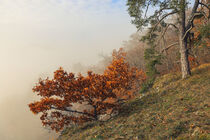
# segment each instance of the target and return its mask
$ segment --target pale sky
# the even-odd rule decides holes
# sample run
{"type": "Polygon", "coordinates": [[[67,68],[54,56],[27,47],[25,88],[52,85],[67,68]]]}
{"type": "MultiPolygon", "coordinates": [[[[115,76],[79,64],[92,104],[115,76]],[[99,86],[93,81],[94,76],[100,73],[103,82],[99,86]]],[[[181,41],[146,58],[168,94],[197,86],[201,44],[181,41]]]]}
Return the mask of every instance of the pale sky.
{"type": "Polygon", "coordinates": [[[17,79],[13,84],[17,83],[21,77],[30,77],[37,78],[37,74],[42,74],[49,71],[51,72],[60,66],[62,66],[68,70],[70,70],[72,64],[80,62],[87,65],[92,64],[96,64],[99,60],[98,54],[102,53],[109,54],[115,48],[121,47],[123,40],[127,40],[131,34],[136,31],[135,26],[130,24],[130,18],[126,11],[125,0],[0,0],[0,63],[1,67],[0,71],[0,75],[4,80],[0,79],[0,84],[8,85],[7,81],[12,78],[17,79]]]}
{"type": "Polygon", "coordinates": [[[36,116],[29,112],[27,105],[32,100],[33,95],[31,89],[40,76],[44,78],[52,74],[59,66],[63,66],[68,72],[71,68],[72,64],[80,62],[86,65],[96,64],[99,60],[98,54],[102,53],[109,54],[111,53],[113,49],[121,47],[123,41],[128,40],[130,35],[136,31],[135,26],[130,23],[130,18],[126,10],[126,0],[0,0],[0,110],[5,110],[0,113],[0,137],[1,140],[17,140],[29,137],[35,137],[40,132],[39,127],[41,124],[36,116]],[[36,122],[35,126],[31,122],[36,122]],[[17,112],[20,108],[21,113],[17,112]],[[32,131],[35,133],[28,133],[32,131]],[[25,117],[21,116],[22,113],[25,117]],[[38,130],[35,132],[35,128],[38,130]]]}

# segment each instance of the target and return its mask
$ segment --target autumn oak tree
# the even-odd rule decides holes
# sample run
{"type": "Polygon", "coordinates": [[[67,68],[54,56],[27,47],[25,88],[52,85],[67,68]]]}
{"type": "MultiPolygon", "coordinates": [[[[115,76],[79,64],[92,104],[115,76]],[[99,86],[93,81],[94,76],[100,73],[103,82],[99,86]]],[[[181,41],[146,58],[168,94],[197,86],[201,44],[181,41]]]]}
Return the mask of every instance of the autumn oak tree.
{"type": "Polygon", "coordinates": [[[58,131],[62,129],[66,126],[73,123],[80,124],[89,121],[93,121],[98,120],[99,115],[106,114],[106,111],[110,109],[118,109],[121,93],[126,94],[132,91],[131,88],[137,85],[145,80],[145,76],[144,72],[135,68],[130,68],[127,62],[125,62],[125,52],[121,49],[118,51],[114,51],[112,56],[113,58],[112,62],[107,68],[104,72],[104,74],[96,74],[91,71],[87,72],[87,76],[83,76],[80,74],[76,77],[74,73],[68,73],[61,68],[55,71],[53,79],[40,79],[36,86],[33,88],[33,92],[37,93],[37,95],[41,97],[40,100],[29,104],[30,110],[35,114],[41,114],[40,118],[44,126],[48,126],[52,129],[58,131]],[[79,111],[71,108],[76,103],[84,103],[88,106],[90,106],[90,108],[86,110],[79,111]],[[109,102],[109,99],[115,99],[114,102],[109,102]]]}
{"type": "Polygon", "coordinates": [[[193,27],[193,23],[194,19],[198,16],[206,16],[204,12],[199,10],[199,7],[202,6],[206,7],[209,11],[210,10],[208,2],[207,4],[202,1],[204,0],[194,0],[193,3],[194,1],[193,7],[189,15],[189,18],[186,17],[186,11],[190,4],[190,1],[184,0],[127,0],[128,11],[131,17],[133,18],[132,23],[135,24],[138,29],[142,29],[142,27],[146,27],[150,28],[150,36],[149,40],[150,40],[152,39],[150,38],[155,36],[155,32],[162,32],[160,38],[162,38],[166,32],[166,31],[169,27],[173,28],[178,32],[179,36],[179,41],[172,44],[165,48],[166,49],[176,45],[179,45],[180,58],[182,74],[182,78],[185,78],[191,74],[190,69],[188,58],[187,39],[188,41],[190,31],[193,27]],[[170,16],[174,16],[178,17],[176,21],[172,21],[168,20],[170,16]],[[155,10],[150,10],[150,9],[154,9],[155,10]]]}

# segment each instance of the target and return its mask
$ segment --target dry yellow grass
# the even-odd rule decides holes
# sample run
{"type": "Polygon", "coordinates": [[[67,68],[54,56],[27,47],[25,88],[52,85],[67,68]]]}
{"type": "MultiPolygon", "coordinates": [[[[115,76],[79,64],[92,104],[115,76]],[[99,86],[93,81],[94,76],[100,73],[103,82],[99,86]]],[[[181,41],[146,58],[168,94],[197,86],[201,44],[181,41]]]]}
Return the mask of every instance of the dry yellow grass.
{"type": "Polygon", "coordinates": [[[123,105],[119,115],[106,122],[98,122],[88,123],[81,126],[77,126],[65,129],[57,140],[120,140],[148,140],[178,139],[181,140],[189,139],[196,140],[205,140],[210,139],[210,108],[210,64],[204,64],[192,70],[192,76],[186,79],[181,79],[180,73],[168,74],[161,77],[157,78],[153,87],[144,97],[140,98],[140,96],[127,102],[123,105]]]}

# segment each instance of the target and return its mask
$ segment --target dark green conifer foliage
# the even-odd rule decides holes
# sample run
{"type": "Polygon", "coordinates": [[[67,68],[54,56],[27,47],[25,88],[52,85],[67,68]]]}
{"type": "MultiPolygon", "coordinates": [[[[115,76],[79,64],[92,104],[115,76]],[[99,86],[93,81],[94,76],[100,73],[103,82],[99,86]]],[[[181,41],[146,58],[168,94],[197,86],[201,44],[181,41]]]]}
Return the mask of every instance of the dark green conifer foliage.
{"type": "Polygon", "coordinates": [[[149,46],[149,48],[145,49],[144,54],[144,58],[146,62],[146,70],[147,80],[144,84],[143,82],[142,88],[140,92],[141,93],[145,92],[153,85],[155,78],[159,73],[156,67],[156,65],[161,64],[161,58],[162,58],[161,54],[156,51],[155,48],[156,47],[155,43],[154,43],[157,36],[155,35],[157,34],[152,34],[152,37],[150,37],[149,38],[150,34],[145,35],[142,39],[142,41],[146,41],[149,46]],[[150,38],[150,40],[148,39],[150,38]]]}

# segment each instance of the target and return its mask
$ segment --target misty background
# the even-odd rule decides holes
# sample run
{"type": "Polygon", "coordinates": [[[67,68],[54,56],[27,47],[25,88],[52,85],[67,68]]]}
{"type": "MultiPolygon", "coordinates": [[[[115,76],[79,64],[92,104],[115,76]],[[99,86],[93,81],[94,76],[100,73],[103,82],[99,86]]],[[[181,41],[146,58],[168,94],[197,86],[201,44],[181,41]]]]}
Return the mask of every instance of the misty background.
{"type": "Polygon", "coordinates": [[[51,133],[47,130],[43,129],[39,117],[34,115],[29,109],[27,105],[36,99],[36,95],[31,90],[40,77],[45,78],[52,75],[55,70],[61,66],[66,70],[75,72],[80,70],[72,70],[72,66],[79,64],[87,66],[96,64],[101,60],[99,54],[110,54],[113,49],[121,47],[123,41],[128,39],[130,35],[136,31],[135,26],[131,25],[129,16],[126,10],[126,0],[0,0],[0,111],[0,140],[42,140],[55,138],[55,134],[51,133]]]}

